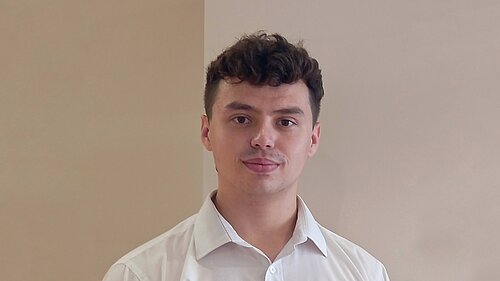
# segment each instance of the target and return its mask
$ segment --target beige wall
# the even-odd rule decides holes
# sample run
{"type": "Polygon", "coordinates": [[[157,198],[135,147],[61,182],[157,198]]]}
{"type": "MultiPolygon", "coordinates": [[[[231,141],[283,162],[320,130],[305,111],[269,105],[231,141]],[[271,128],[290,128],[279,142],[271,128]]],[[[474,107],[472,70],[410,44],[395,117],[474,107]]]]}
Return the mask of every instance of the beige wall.
{"type": "Polygon", "coordinates": [[[109,266],[128,250],[164,231],[197,210],[201,200],[201,150],[198,137],[203,85],[203,1],[25,1],[0,1],[0,279],[7,281],[38,280],[52,281],[59,280],[85,281],[100,280],[109,266]]]}
{"type": "MultiPolygon", "coordinates": [[[[319,59],[324,73],[326,92],[321,120],[323,124],[321,148],[303,176],[301,192],[320,222],[329,228],[363,246],[385,263],[393,280],[418,281],[472,281],[497,279],[500,247],[500,125],[500,39],[498,31],[500,24],[500,4],[496,1],[363,1],[237,1],[205,0],[205,63],[243,33],[262,29],[283,33],[293,40],[304,39],[306,47],[319,59]]],[[[216,185],[209,154],[204,154],[204,193],[216,185]]]]}

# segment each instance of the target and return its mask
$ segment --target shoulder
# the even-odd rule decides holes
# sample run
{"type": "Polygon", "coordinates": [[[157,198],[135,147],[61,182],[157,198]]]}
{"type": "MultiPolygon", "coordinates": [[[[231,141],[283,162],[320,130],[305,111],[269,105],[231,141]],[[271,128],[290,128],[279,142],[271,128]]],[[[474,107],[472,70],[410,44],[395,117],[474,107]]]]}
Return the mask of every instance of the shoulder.
{"type": "Polygon", "coordinates": [[[179,254],[182,250],[186,249],[192,237],[192,232],[194,227],[194,223],[196,219],[196,215],[193,215],[180,223],[168,231],[147,242],[131,251],[120,259],[119,259],[117,263],[125,263],[132,260],[140,259],[142,255],[154,256],[158,253],[170,255],[171,254],[179,254]]]}
{"type": "Polygon", "coordinates": [[[325,239],[327,246],[329,255],[332,255],[331,258],[341,262],[348,267],[354,267],[367,280],[381,280],[389,281],[384,265],[381,262],[361,247],[356,244],[337,234],[318,224],[319,227],[325,239]]]}
{"type": "Polygon", "coordinates": [[[174,268],[185,259],[188,254],[191,243],[192,245],[193,230],[197,215],[193,215],[180,223],[168,231],[134,249],[119,259],[110,269],[104,279],[105,281],[120,280],[149,280],[154,279],[148,275],[167,270],[169,268],[174,268]],[[110,275],[133,276],[135,279],[124,279],[114,278],[110,275]]]}

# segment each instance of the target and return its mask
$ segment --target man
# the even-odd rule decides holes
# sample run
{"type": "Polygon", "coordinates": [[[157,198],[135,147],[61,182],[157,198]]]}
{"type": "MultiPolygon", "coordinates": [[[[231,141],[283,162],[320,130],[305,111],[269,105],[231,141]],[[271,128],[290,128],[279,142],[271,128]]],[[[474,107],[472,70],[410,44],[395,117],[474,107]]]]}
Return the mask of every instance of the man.
{"type": "Polygon", "coordinates": [[[196,280],[211,281],[234,280],[296,280],[389,281],[384,265],[362,249],[319,225],[297,193],[299,177],[307,160],[317,152],[320,137],[319,110],[323,95],[322,76],[317,62],[300,46],[294,46],[278,34],[257,33],[242,38],[220,55],[208,66],[205,91],[205,114],[201,119],[201,140],[206,149],[212,152],[218,176],[218,188],[206,200],[198,214],[189,218],[169,231],[129,253],[114,264],[105,276],[104,281],[151,281],[196,280]]]}

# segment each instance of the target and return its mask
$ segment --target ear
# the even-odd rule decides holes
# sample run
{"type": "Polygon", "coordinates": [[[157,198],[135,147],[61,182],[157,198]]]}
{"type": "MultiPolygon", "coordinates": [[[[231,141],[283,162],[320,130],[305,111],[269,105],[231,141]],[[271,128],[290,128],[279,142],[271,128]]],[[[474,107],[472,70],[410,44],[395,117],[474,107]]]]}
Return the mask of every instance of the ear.
{"type": "Polygon", "coordinates": [[[211,142],[210,143],[209,132],[210,131],[209,128],[210,126],[208,117],[206,115],[202,115],[201,118],[201,140],[204,146],[208,151],[212,151],[211,142]]]}
{"type": "Polygon", "coordinates": [[[319,122],[316,122],[316,123],[313,128],[311,136],[311,142],[309,147],[308,156],[311,157],[315,154],[319,146],[320,135],[321,127],[319,122]]]}

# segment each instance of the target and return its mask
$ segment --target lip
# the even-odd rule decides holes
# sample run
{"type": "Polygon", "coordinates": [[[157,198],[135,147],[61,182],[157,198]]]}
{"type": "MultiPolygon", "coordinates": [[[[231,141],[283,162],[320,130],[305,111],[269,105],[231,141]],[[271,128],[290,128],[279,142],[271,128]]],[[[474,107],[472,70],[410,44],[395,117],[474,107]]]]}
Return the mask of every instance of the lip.
{"type": "Polygon", "coordinates": [[[245,166],[253,172],[258,173],[269,173],[277,169],[278,168],[280,164],[272,160],[265,158],[255,158],[251,159],[245,160],[242,161],[245,166]]]}

